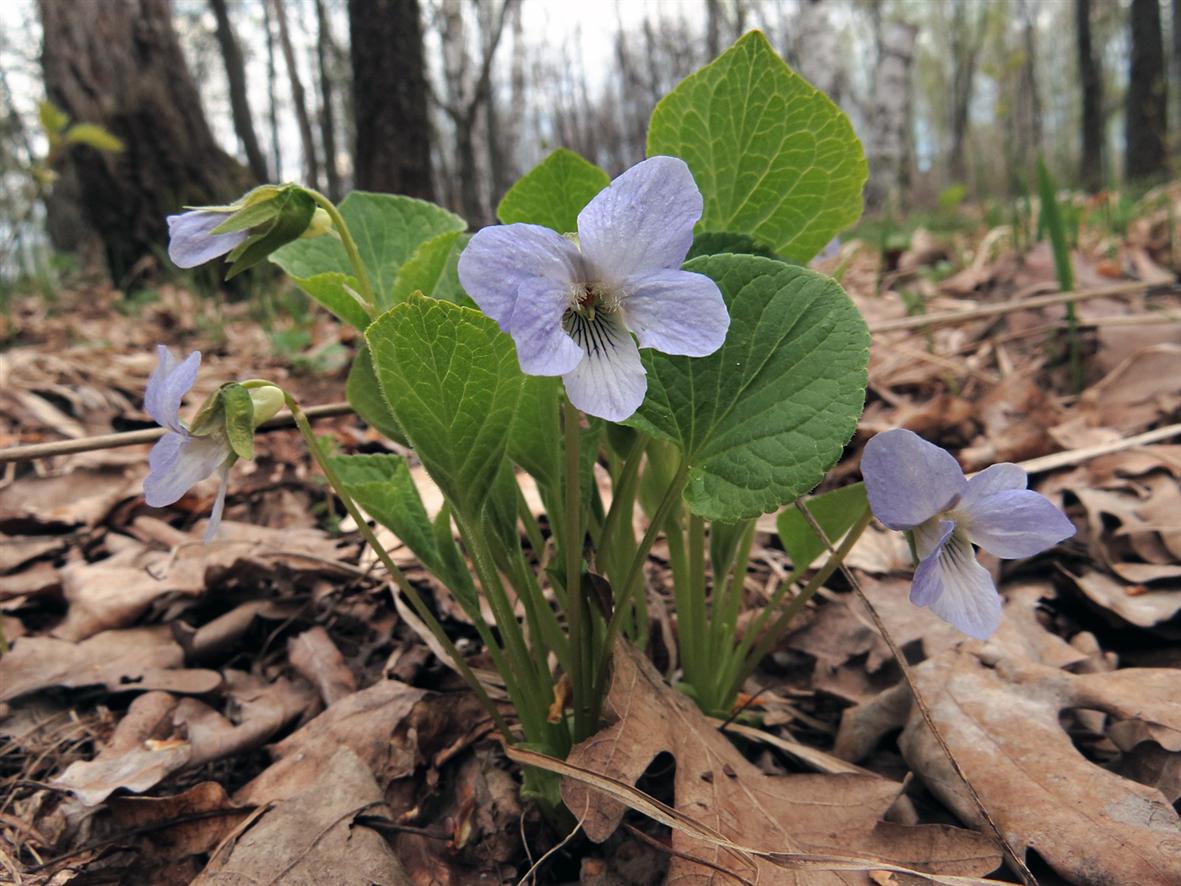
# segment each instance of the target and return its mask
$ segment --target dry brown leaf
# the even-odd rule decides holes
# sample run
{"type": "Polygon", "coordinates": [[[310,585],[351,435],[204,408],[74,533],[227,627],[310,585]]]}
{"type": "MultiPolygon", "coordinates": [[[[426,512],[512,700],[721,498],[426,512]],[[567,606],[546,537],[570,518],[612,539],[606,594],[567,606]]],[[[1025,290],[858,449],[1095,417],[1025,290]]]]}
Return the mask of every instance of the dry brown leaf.
{"type": "Polygon", "coordinates": [[[250,814],[250,809],[233,805],[221,784],[206,780],[179,794],[165,797],[112,797],[108,803],[113,822],[122,830],[147,829],[143,838],[154,850],[174,859],[192,855],[209,853],[250,814]]]}
{"type": "Polygon", "coordinates": [[[105,631],[76,644],[53,637],[24,637],[17,640],[8,654],[0,658],[0,702],[55,685],[70,688],[103,684],[112,692],[159,689],[172,692],[199,694],[214,691],[221,683],[221,676],[214,671],[183,668],[183,653],[166,625],[130,629],[105,631]]]}
{"type": "Polygon", "coordinates": [[[1152,590],[1139,585],[1130,585],[1098,570],[1087,570],[1079,575],[1067,572],[1087,598],[1102,608],[1139,627],[1151,628],[1169,621],[1181,611],[1181,590],[1152,590]]]}
{"type": "MultiPolygon", "coordinates": [[[[1065,709],[1102,710],[1118,722],[1108,730],[1111,738],[1125,751],[1151,740],[1172,754],[1181,750],[1181,681],[1174,669],[1136,669],[1078,675],[1017,658],[1003,658],[992,668],[965,647],[919,665],[913,672],[937,726],[998,827],[1019,850],[1035,849],[1060,875],[1077,884],[1135,883],[1139,886],[1171,886],[1181,880],[1181,820],[1161,792],[1123,778],[1090,762],[1077,750],[1059,721],[1065,709]]],[[[920,713],[912,706],[899,745],[912,770],[965,821],[978,822],[978,809],[925,725],[920,713]]],[[[870,748],[877,742],[867,731],[897,729],[897,698],[885,698],[846,712],[837,749],[870,748]]]]}
{"type": "Polygon", "coordinates": [[[1137,433],[1176,410],[1181,404],[1181,344],[1169,343],[1148,347],[1134,353],[1081,395],[1078,408],[1092,419],[1094,424],[1117,428],[1125,435],[1137,433]]]}
{"type": "Polygon", "coordinates": [[[36,563],[32,567],[12,575],[0,576],[0,601],[13,598],[55,593],[61,590],[61,572],[49,563],[36,563]]]}
{"type": "Polygon", "coordinates": [[[168,740],[172,733],[172,716],[178,701],[168,693],[152,691],[137,697],[131,704],[109,740],[92,761],[74,761],[54,782],[55,786],[71,791],[85,807],[93,807],[103,802],[110,794],[122,788],[137,793],[146,791],[186,764],[191,757],[191,746],[185,741],[168,740]]]}
{"type": "Polygon", "coordinates": [[[192,697],[178,700],[163,692],[148,692],[134,700],[108,743],[92,761],[75,761],[54,783],[74,793],[85,806],[95,806],[120,787],[140,794],[176,771],[257,748],[279,730],[300,716],[314,700],[314,692],[305,685],[281,679],[269,684],[244,672],[226,671],[226,681],[234,717],[233,721],[192,697]]]}
{"type": "MultiPolygon", "coordinates": [[[[867,701],[889,685],[876,677],[893,659],[889,648],[878,634],[865,607],[855,595],[844,595],[821,606],[812,622],[785,638],[785,645],[816,658],[812,686],[855,703],[867,701]]],[[[1005,617],[989,645],[1010,655],[1019,655],[1057,667],[1068,667],[1087,657],[1048,629],[1037,616],[1042,601],[1056,598],[1054,587],[1045,582],[1027,582],[1004,585],[1005,617]]],[[[928,610],[909,603],[910,580],[898,578],[875,580],[867,576],[861,578],[862,588],[900,648],[908,654],[921,651],[921,658],[931,658],[957,645],[966,644],[974,648],[982,644],[969,639],[928,610]]],[[[900,678],[896,670],[880,675],[891,683],[900,678]]]]}
{"type": "Polygon", "coordinates": [[[272,682],[241,671],[225,670],[227,690],[231,703],[226,716],[194,698],[184,698],[178,704],[172,720],[192,746],[191,764],[196,765],[259,747],[281,729],[297,720],[316,703],[316,693],[307,683],[279,678],[272,682]]]}
{"type": "Polygon", "coordinates": [[[298,794],[271,807],[223,842],[192,886],[242,886],[246,884],[282,883],[286,886],[413,886],[396,856],[381,834],[353,823],[358,814],[389,815],[381,789],[364,763],[349,748],[339,748],[318,774],[316,781],[298,794]]]}
{"type": "Polygon", "coordinates": [[[11,572],[30,561],[51,554],[56,554],[65,549],[65,543],[61,538],[50,536],[6,536],[0,533],[0,574],[11,572]]]}
{"type": "Polygon", "coordinates": [[[293,667],[310,682],[316,686],[325,705],[330,705],[356,691],[356,680],[340,653],[323,627],[318,625],[288,640],[288,657],[293,667]]]}
{"type": "Polygon", "coordinates": [[[94,526],[102,522],[120,501],[142,494],[141,480],[147,469],[146,460],[138,469],[106,468],[73,471],[61,475],[45,477],[27,477],[0,490],[0,530],[16,530],[59,525],[77,525],[94,526]]]}
{"type": "Polygon", "coordinates": [[[202,557],[189,555],[173,558],[167,552],[149,549],[134,542],[109,557],[94,563],[82,562],[71,563],[61,570],[63,591],[69,606],[66,617],[53,631],[54,636],[77,642],[108,629],[125,627],[134,623],[156,598],[168,593],[196,596],[205,590],[205,571],[202,557]]]}
{"type": "MultiPolygon", "coordinates": [[[[879,821],[898,793],[898,785],[879,777],[856,775],[810,775],[768,776],[746,760],[685,696],[666,686],[650,663],[637,651],[620,643],[613,657],[614,674],[606,705],[609,726],[573,749],[568,764],[603,774],[629,785],[640,777],[659,753],[668,752],[676,758],[675,790],[677,811],[740,845],[777,852],[871,857],[913,868],[951,874],[981,875],[997,868],[1001,855],[986,838],[971,832],[933,826],[908,828],[879,821]]],[[[867,882],[863,874],[789,870],[764,857],[754,861],[757,872],[717,845],[674,828],[669,883],[726,882],[726,878],[683,857],[692,856],[761,883],[824,884],[867,882]]],[[[569,777],[562,784],[563,799],[593,841],[602,842],[617,828],[626,808],[569,777]]]]}
{"type": "Polygon", "coordinates": [[[373,772],[378,774],[382,784],[412,772],[418,759],[417,738],[407,730],[399,733],[399,727],[429,693],[395,681],[383,681],[337,701],[299,729],[269,749],[276,761],[235,795],[242,802],[259,804],[292,797],[306,789],[315,782],[337,750],[343,747],[350,749],[373,772]]]}

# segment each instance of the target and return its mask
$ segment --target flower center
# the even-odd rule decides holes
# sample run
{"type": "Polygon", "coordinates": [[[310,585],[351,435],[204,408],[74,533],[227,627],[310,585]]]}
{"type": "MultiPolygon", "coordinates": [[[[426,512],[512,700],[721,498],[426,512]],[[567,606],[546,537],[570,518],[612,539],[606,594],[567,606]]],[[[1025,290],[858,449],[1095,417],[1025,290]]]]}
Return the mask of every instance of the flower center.
{"type": "Polygon", "coordinates": [[[620,297],[618,292],[602,283],[596,282],[585,282],[576,284],[572,287],[570,306],[569,310],[587,321],[594,321],[597,312],[612,313],[619,309],[620,297]]]}

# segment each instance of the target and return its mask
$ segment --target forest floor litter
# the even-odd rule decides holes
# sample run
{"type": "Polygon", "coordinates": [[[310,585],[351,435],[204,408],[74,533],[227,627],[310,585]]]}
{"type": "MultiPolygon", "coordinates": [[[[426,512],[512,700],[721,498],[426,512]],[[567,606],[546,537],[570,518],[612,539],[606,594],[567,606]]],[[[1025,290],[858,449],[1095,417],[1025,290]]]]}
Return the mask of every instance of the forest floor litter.
{"type": "MultiPolygon", "coordinates": [[[[838,276],[874,331],[868,409],[829,485],[857,480],[860,449],[875,432],[906,426],[955,453],[967,472],[1007,460],[1026,464],[1033,487],[1063,507],[1080,531],[1056,551],[1015,564],[984,558],[1007,602],[1001,629],[988,643],[968,639],[907,599],[912,560],[901,535],[870,527],[833,578],[746,687],[746,707],[727,723],[707,718],[677,689],[667,549],[657,545],[649,562],[650,656],[617,651],[605,729],[572,752],[562,793],[579,833],[558,832],[520,792],[520,753],[503,749],[487,719],[331,497],[293,429],[278,427],[258,435],[256,460],[234,469],[222,531],[208,546],[200,541],[217,482],[210,478],[166,511],[143,504],[147,443],[0,462],[0,626],[10,647],[0,659],[0,883],[518,883],[843,883],[970,882],[1015,876],[1001,867],[1004,849],[937,744],[867,606],[871,605],[904,655],[931,717],[995,827],[1041,883],[1181,884],[1181,357],[1179,258],[1166,221],[1154,213],[1134,223],[1126,236],[1083,235],[1073,257],[1086,384],[1074,394],[1065,354],[1066,304],[1038,297],[1057,291],[1049,245],[1016,252],[1004,230],[913,234],[901,253],[851,240],[817,269],[838,276]]],[[[141,402],[157,344],[202,349],[208,366],[189,402],[200,402],[217,379],[266,376],[290,388],[305,406],[342,400],[345,373],[300,373],[311,360],[321,369],[358,344],[324,313],[313,315],[306,349],[278,355],[243,303],[222,304],[170,285],[128,317],[119,291],[82,285],[56,297],[16,299],[0,322],[0,450],[151,428],[141,402]]],[[[394,560],[424,593],[495,699],[500,694],[468,618],[398,540],[387,538],[394,560]]],[[[744,592],[748,620],[790,572],[771,517],[762,522],[744,592]]],[[[327,412],[313,426],[341,452],[381,452],[385,444],[354,415],[327,412]]],[[[430,511],[442,504],[423,472],[415,473],[430,511]]]]}

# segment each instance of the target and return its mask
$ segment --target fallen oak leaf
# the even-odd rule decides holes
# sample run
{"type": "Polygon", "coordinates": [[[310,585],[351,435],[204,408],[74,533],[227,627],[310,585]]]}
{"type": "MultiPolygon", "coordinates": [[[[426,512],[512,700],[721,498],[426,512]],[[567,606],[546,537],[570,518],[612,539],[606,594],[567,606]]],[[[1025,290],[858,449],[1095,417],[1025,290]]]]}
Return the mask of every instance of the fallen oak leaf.
{"type": "Polygon", "coordinates": [[[331,883],[349,886],[413,886],[396,855],[379,833],[364,826],[354,826],[353,820],[362,813],[388,812],[381,790],[367,766],[348,748],[340,748],[322,769],[317,780],[295,796],[276,803],[229,837],[214,851],[207,866],[191,886],[229,886],[233,884],[309,884],[331,883]]]}
{"type": "MultiPolygon", "coordinates": [[[[883,859],[819,853],[793,853],[759,849],[731,840],[707,825],[684,814],[627,783],[521,746],[504,746],[506,757],[521,764],[549,771],[573,782],[590,788],[668,827],[676,834],[683,834],[732,853],[753,869],[759,860],[765,860],[780,868],[811,869],[820,872],[850,871],[863,872],[882,870],[907,874],[930,882],[952,886],[975,886],[979,884],[999,884],[1005,882],[970,876],[935,874],[895,865],[883,859]]],[[[691,866],[723,872],[727,880],[750,881],[713,860],[691,856],[673,844],[673,855],[689,861],[691,866]]],[[[672,880],[674,872],[680,877],[686,873],[670,871],[668,883],[684,883],[684,879],[672,880]]],[[[1000,852],[992,852],[989,857],[999,864],[1000,852]]],[[[759,879],[760,883],[780,883],[772,875],[772,879],[759,879]]],[[[578,822],[585,831],[585,815],[578,822]]],[[[933,830],[944,829],[936,825],[933,830]]]]}
{"type": "MultiPolygon", "coordinates": [[[[1059,875],[1079,884],[1136,882],[1139,886],[1168,886],[1181,880],[1181,820],[1160,792],[1121,777],[1085,759],[1060,724],[1060,712],[1069,709],[1101,710],[1123,721],[1108,733],[1125,750],[1152,739],[1168,750],[1181,750],[1181,686],[1173,669],[1136,669],[1077,675],[1015,657],[1003,658],[992,668],[965,647],[914,667],[914,675],[937,727],[1000,829],[1018,849],[1034,848],[1059,875]]],[[[916,709],[911,709],[899,742],[904,758],[924,783],[964,821],[976,822],[977,809],[916,709]]],[[[872,723],[874,702],[846,711],[836,748],[871,749],[874,743],[863,734],[853,741],[851,733],[872,723]]],[[[883,716],[877,726],[883,732],[902,724],[883,716]]]]}
{"type": "MultiPolygon", "coordinates": [[[[586,772],[599,779],[598,787],[634,784],[658,754],[669,751],[676,760],[674,817],[658,819],[673,828],[673,849],[733,869],[732,851],[740,851],[754,861],[748,869],[760,883],[843,884],[849,880],[822,872],[828,870],[860,871],[895,868],[906,874],[925,869],[930,873],[975,876],[996,869],[1001,853],[982,835],[951,828],[882,826],[880,819],[896,797],[900,786],[882,777],[852,774],[768,776],[756,767],[719,733],[687,697],[666,686],[649,662],[626,644],[617,644],[613,658],[613,677],[605,708],[609,726],[575,747],[565,764],[583,777],[563,780],[562,797],[591,840],[602,842],[615,830],[634,795],[625,803],[589,793],[586,772]],[[811,868],[806,875],[792,876],[786,866],[811,868]]],[[[677,856],[671,863],[668,883],[690,883],[706,877],[698,866],[677,856]]],[[[651,806],[640,810],[651,816],[651,806]]]]}

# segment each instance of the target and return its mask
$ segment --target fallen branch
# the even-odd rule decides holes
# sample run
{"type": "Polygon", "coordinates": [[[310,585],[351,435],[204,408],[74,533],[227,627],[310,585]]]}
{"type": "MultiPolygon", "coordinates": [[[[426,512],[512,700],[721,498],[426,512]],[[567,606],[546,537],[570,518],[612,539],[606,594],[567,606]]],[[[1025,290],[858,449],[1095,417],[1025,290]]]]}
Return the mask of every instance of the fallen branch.
{"type": "MultiPolygon", "coordinates": [[[[59,441],[0,449],[0,464],[70,454],[155,442],[165,433],[165,428],[152,428],[142,430],[110,434],[71,440],[59,441]]],[[[309,407],[304,411],[309,419],[333,417],[352,413],[352,408],[346,401],[309,407]]],[[[286,413],[260,425],[256,432],[266,432],[296,427],[294,418],[286,413]]]]}
{"type": "Polygon", "coordinates": [[[957,324],[1029,309],[1035,309],[1073,302],[1079,302],[1102,297],[1111,297],[1134,294],[1150,289],[1162,288],[1159,282],[1134,281],[1090,290],[1055,293],[1043,296],[1013,300],[960,311],[951,311],[900,318],[870,326],[871,333],[918,329],[957,324]]]}

